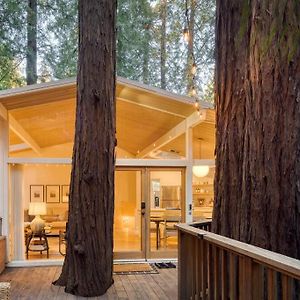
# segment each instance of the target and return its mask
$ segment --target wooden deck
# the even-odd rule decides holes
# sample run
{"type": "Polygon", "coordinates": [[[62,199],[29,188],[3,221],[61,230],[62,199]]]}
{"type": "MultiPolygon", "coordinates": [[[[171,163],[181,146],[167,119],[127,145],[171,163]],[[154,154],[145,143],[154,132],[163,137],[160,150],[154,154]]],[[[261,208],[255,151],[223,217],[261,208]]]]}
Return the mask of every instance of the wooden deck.
{"type": "Polygon", "coordinates": [[[63,288],[54,286],[51,283],[57,278],[61,271],[61,267],[37,267],[33,268],[7,268],[1,276],[0,274],[0,281],[11,281],[11,299],[24,299],[55,299],[59,300],[70,299],[144,299],[177,299],[177,269],[160,269],[159,274],[135,275],[114,275],[115,284],[108,290],[106,295],[100,297],[90,298],[77,297],[65,293],[63,288]]]}

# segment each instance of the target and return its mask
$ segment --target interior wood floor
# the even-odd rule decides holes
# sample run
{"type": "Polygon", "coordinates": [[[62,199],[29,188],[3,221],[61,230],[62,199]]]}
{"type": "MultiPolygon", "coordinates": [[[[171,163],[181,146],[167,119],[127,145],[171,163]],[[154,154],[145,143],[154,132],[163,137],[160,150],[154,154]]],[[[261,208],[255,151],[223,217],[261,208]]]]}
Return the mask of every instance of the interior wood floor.
{"type": "Polygon", "coordinates": [[[73,296],[64,292],[64,288],[54,286],[50,283],[57,279],[61,271],[61,267],[55,266],[53,267],[16,268],[7,268],[0,276],[0,282],[11,282],[11,299],[31,299],[54,299],[58,300],[81,299],[163,299],[177,299],[177,269],[159,269],[159,274],[133,275],[114,275],[114,285],[110,288],[106,294],[100,297],[88,298],[73,296]]]}

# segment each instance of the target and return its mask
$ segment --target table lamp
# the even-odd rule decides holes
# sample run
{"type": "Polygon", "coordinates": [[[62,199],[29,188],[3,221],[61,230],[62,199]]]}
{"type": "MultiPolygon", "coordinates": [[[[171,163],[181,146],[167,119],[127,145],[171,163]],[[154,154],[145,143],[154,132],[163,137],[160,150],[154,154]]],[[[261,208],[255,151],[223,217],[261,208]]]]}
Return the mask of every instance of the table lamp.
{"type": "Polygon", "coordinates": [[[32,221],[30,225],[33,232],[40,232],[44,229],[45,223],[46,222],[42,219],[41,219],[40,215],[46,215],[46,203],[42,202],[33,202],[29,204],[29,210],[28,214],[31,215],[35,215],[35,217],[32,221]]]}

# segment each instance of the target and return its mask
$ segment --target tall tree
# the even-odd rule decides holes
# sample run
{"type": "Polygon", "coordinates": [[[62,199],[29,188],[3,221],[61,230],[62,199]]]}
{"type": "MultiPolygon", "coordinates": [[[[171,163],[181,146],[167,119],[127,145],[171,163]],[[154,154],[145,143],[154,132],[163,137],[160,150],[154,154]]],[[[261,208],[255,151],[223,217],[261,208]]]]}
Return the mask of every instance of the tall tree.
{"type": "Polygon", "coordinates": [[[149,84],[149,64],[150,58],[149,60],[150,50],[150,37],[151,37],[150,33],[150,29],[151,23],[150,25],[149,20],[146,20],[144,26],[144,34],[142,52],[143,65],[142,66],[142,82],[146,84],[149,84]]]}
{"type": "Polygon", "coordinates": [[[79,0],[79,63],[77,79],[77,100],[75,134],[75,139],[73,153],[68,226],[66,235],[67,239],[67,251],[61,275],[56,282],[57,285],[65,286],[65,291],[72,294],[83,296],[96,296],[104,294],[113,282],[112,276],[113,262],[113,224],[114,202],[114,171],[116,138],[115,111],[115,23],[116,1],[108,0],[79,0]]]}
{"type": "Polygon", "coordinates": [[[61,79],[76,76],[77,67],[78,47],[78,7],[77,0],[49,0],[47,1],[39,2],[39,13],[44,23],[43,26],[39,26],[42,30],[40,38],[38,41],[39,51],[39,56],[44,63],[44,67],[49,69],[49,73],[56,79],[61,79]]]}
{"type": "Polygon", "coordinates": [[[213,230],[217,233],[300,259],[300,129],[300,1],[264,0],[241,1],[233,0],[217,0],[216,77],[216,100],[217,114],[215,200],[213,219],[213,230]]]}
{"type": "Polygon", "coordinates": [[[160,7],[160,13],[161,27],[160,48],[160,70],[161,80],[160,87],[165,90],[167,86],[166,81],[166,76],[167,70],[166,63],[167,53],[166,49],[167,37],[166,26],[167,28],[167,0],[161,0],[160,7]]]}
{"type": "Polygon", "coordinates": [[[194,41],[195,21],[196,1],[197,0],[191,0],[190,3],[190,12],[188,16],[188,28],[189,36],[188,41],[187,62],[187,71],[186,69],[187,77],[187,94],[191,94],[192,91],[195,86],[195,80],[194,75],[192,71],[193,67],[194,62],[195,64],[194,53],[194,41]]]}
{"type": "Polygon", "coordinates": [[[26,77],[27,85],[33,84],[37,82],[37,0],[28,0],[27,17],[27,50],[26,73],[26,77]]]}
{"type": "Polygon", "coordinates": [[[4,89],[21,85],[25,82],[20,71],[20,67],[25,57],[23,53],[23,44],[25,40],[24,36],[26,32],[25,31],[26,16],[23,12],[27,5],[15,0],[4,1],[6,0],[0,0],[0,89],[4,89]]]}

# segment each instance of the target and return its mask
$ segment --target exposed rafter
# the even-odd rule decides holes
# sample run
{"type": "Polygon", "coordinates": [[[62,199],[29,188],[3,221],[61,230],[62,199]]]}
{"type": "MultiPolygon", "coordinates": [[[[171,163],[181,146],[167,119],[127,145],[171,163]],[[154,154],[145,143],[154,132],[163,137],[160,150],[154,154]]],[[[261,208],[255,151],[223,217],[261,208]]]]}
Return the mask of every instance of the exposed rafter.
{"type": "Polygon", "coordinates": [[[7,109],[3,106],[4,105],[0,103],[0,117],[1,117],[5,120],[7,120],[8,116],[8,114],[7,109]]]}
{"type": "Polygon", "coordinates": [[[182,114],[176,113],[169,110],[159,108],[159,104],[155,106],[156,105],[148,105],[135,101],[136,100],[126,99],[121,97],[117,97],[117,100],[120,101],[121,101],[136,105],[141,107],[150,109],[165,113],[169,113],[168,114],[183,118],[186,118],[186,116],[182,114]]]}
{"type": "Polygon", "coordinates": [[[41,154],[41,149],[40,147],[30,135],[21,125],[9,112],[9,128],[23,141],[38,154],[41,154]]]}
{"type": "Polygon", "coordinates": [[[155,141],[142,150],[137,156],[137,158],[143,158],[145,157],[151,152],[159,149],[170,142],[186,132],[186,128],[194,127],[200,123],[205,122],[206,118],[206,110],[201,110],[199,115],[197,111],[195,112],[188,117],[183,121],[170,130],[165,134],[155,141]]]}
{"type": "Polygon", "coordinates": [[[41,149],[39,146],[29,134],[20,124],[7,110],[3,105],[4,104],[0,103],[0,115],[3,119],[8,120],[9,124],[9,128],[24,142],[37,153],[39,154],[41,153],[41,149]]]}
{"type": "Polygon", "coordinates": [[[26,150],[31,149],[26,143],[20,143],[22,144],[18,144],[10,145],[9,147],[9,151],[10,153],[15,152],[26,150]]]}

